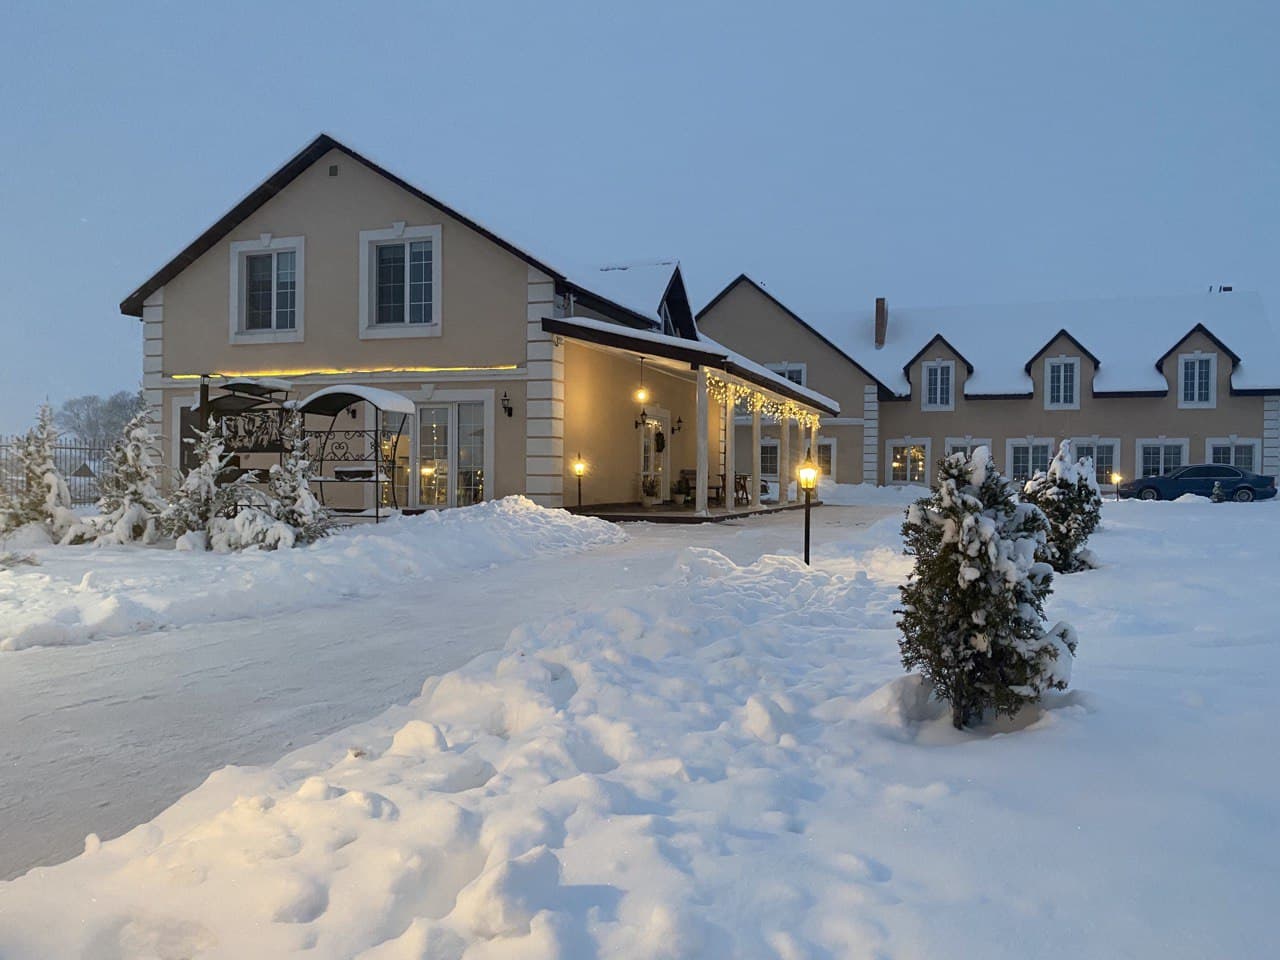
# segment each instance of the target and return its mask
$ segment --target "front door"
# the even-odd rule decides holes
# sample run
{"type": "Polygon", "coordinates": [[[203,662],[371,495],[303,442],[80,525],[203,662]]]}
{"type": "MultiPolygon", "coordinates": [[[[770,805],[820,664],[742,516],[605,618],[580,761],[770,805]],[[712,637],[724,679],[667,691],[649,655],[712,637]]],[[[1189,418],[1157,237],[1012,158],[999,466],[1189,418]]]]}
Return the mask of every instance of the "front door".
{"type": "Polygon", "coordinates": [[[418,506],[430,508],[471,505],[484,501],[487,495],[485,471],[486,447],[485,412],[484,403],[477,401],[456,402],[422,405],[419,410],[418,465],[418,506]]]}
{"type": "Polygon", "coordinates": [[[670,454],[670,417],[667,411],[655,411],[648,414],[640,430],[640,470],[641,494],[644,495],[646,484],[656,491],[655,495],[664,503],[670,496],[670,472],[667,468],[670,454]]]}

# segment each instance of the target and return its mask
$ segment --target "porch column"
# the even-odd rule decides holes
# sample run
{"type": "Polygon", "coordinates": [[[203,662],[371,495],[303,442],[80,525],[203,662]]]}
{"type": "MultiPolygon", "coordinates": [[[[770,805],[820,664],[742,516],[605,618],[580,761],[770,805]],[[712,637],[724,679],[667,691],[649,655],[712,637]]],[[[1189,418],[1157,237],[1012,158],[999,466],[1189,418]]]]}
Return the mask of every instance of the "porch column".
{"type": "Polygon", "coordinates": [[[816,415],[810,427],[810,451],[815,465],[819,464],[820,460],[818,453],[819,449],[818,426],[818,421],[816,415]]]}
{"type": "Polygon", "coordinates": [[[724,406],[725,426],[725,472],[723,493],[725,500],[726,506],[732,508],[736,502],[736,490],[735,486],[736,468],[736,451],[735,442],[736,438],[735,405],[734,397],[732,393],[726,399],[724,406]]]}
{"type": "Polygon", "coordinates": [[[780,433],[779,450],[779,481],[778,502],[780,506],[789,502],[790,459],[790,417],[784,413],[779,422],[780,433]]]}
{"type": "Polygon", "coordinates": [[[708,506],[708,489],[709,401],[705,367],[700,366],[697,371],[696,392],[696,471],[695,510],[700,514],[706,514],[708,506]]]}
{"type": "Polygon", "coordinates": [[[752,461],[753,465],[750,490],[751,496],[751,506],[758,509],[761,505],[761,476],[762,472],[761,449],[761,421],[760,410],[753,406],[752,417],[752,461]]]}

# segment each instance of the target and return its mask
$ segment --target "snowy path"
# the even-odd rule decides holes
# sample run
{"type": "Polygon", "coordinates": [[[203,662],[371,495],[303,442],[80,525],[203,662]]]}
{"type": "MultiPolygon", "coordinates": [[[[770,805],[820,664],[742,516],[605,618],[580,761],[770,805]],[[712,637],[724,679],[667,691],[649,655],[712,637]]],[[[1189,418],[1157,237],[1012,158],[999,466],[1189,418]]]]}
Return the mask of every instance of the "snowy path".
{"type": "MultiPolygon", "coordinates": [[[[538,557],[451,579],[434,578],[415,594],[411,585],[377,596],[246,621],[196,625],[76,646],[25,650],[0,657],[0,880],[20,875],[32,866],[59,862],[82,851],[85,834],[96,832],[105,840],[151,818],[225,764],[261,764],[417,695],[425,677],[454,669],[480,652],[501,647],[513,627],[585,606],[617,601],[652,584],[671,568],[673,555],[688,544],[714,547],[740,563],[783,549],[797,539],[799,515],[790,513],[742,523],[687,527],[629,525],[630,541],[562,558],[538,557]]],[[[814,513],[817,530],[864,526],[897,507],[824,508],[814,513]]]]}

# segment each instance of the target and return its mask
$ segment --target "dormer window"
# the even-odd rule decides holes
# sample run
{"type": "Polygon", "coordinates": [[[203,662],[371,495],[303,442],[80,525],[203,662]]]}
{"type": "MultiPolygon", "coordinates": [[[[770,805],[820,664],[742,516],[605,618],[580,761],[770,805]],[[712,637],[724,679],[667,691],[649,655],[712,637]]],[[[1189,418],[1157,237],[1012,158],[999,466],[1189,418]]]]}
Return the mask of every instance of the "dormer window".
{"type": "Polygon", "coordinates": [[[954,362],[947,360],[926,361],[922,364],[923,380],[922,410],[945,411],[954,410],[954,362]]]}
{"type": "Polygon", "coordinates": [[[1046,410],[1078,410],[1079,406],[1080,359],[1076,357],[1059,357],[1046,359],[1045,367],[1044,397],[1046,410]]]}
{"type": "Polygon", "coordinates": [[[360,337],[364,339],[439,336],[441,323],[440,296],[440,248],[441,228],[437,226],[407,226],[401,221],[386,229],[360,231],[360,337]]]}
{"type": "Polygon", "coordinates": [[[230,343],[253,343],[297,341],[303,339],[303,263],[304,243],[302,237],[279,238],[266,233],[256,240],[231,242],[230,287],[230,343]]]}
{"type": "Polygon", "coordinates": [[[1180,408],[1216,408],[1216,354],[1194,354],[1184,354],[1179,357],[1179,381],[1178,392],[1180,408]]]}
{"type": "Polygon", "coordinates": [[[659,307],[659,313],[662,323],[662,333],[668,336],[676,336],[677,334],[668,306],[665,299],[659,307]]]}

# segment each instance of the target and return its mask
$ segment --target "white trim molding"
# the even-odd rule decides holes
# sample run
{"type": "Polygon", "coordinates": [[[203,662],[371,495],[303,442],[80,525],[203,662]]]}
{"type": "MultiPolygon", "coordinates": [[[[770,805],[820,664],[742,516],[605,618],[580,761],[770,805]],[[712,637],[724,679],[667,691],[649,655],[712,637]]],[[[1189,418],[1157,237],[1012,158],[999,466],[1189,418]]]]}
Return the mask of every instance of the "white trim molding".
{"type": "MultiPolygon", "coordinates": [[[[526,358],[527,380],[525,410],[526,451],[524,493],[542,506],[563,507],[565,478],[564,455],[564,418],[565,348],[563,340],[542,330],[542,319],[556,316],[555,284],[552,278],[529,266],[527,278],[526,337],[526,358]]],[[[589,459],[596,455],[592,450],[579,451],[589,459]]]]}
{"type": "Polygon", "coordinates": [[[1263,459],[1261,473],[1272,476],[1280,475],[1280,394],[1264,397],[1263,432],[1263,459]]]}
{"type": "MultiPolygon", "coordinates": [[[[1080,410],[1081,381],[1080,383],[1081,364],[1080,357],[1060,355],[1055,357],[1046,357],[1044,361],[1044,375],[1043,379],[1044,409],[1049,411],[1064,410],[1080,410]],[[1052,370],[1056,366],[1072,370],[1072,396],[1070,401],[1064,400],[1053,402],[1051,398],[1051,380],[1052,370]]],[[[1065,388],[1065,377],[1060,386],[1065,388]]]]}
{"type": "Polygon", "coordinates": [[[1036,473],[1036,467],[1029,449],[1035,446],[1048,446],[1048,458],[1045,465],[1046,470],[1056,451],[1055,440],[1053,437],[1028,436],[1023,437],[1007,438],[1005,448],[1004,473],[1013,480],[1028,479],[1036,473]],[[1028,456],[1028,476],[1021,478],[1015,477],[1013,470],[1013,450],[1020,445],[1029,447],[1028,456]]]}
{"type": "Polygon", "coordinates": [[[301,342],[304,338],[305,310],[305,237],[278,237],[265,233],[253,240],[230,242],[229,325],[229,342],[234,345],[293,342],[301,342]],[[274,324],[276,306],[274,286],[276,278],[274,258],[273,262],[272,329],[248,330],[243,328],[244,305],[244,263],[247,256],[257,253],[279,253],[289,251],[295,252],[295,274],[294,327],[286,329],[275,329],[274,324]]]}
{"type": "Polygon", "coordinates": [[[1210,437],[1205,439],[1205,452],[1204,463],[1209,464],[1213,463],[1212,451],[1214,446],[1228,446],[1232,448],[1232,465],[1240,469],[1245,469],[1234,462],[1235,458],[1235,447],[1242,446],[1249,446],[1253,448],[1252,465],[1248,468],[1249,472],[1262,474],[1263,470],[1263,443],[1262,438],[1252,437],[1240,437],[1236,435],[1221,437],[1210,437]]]}
{"type": "Polygon", "coordinates": [[[947,436],[944,440],[944,455],[951,455],[953,446],[962,446],[966,448],[966,452],[971,455],[972,450],[980,446],[985,446],[994,455],[992,448],[992,440],[988,438],[975,438],[969,435],[962,437],[947,436]]]}
{"type": "MultiPolygon", "coordinates": [[[[953,411],[955,407],[956,390],[955,361],[942,359],[929,360],[921,363],[921,410],[934,412],[943,411],[953,411]],[[948,396],[946,404],[940,401],[930,404],[929,399],[929,375],[931,371],[947,369],[948,396]]],[[[939,377],[939,395],[941,392],[941,377],[939,377]]]]}
{"type": "MultiPolygon", "coordinates": [[[[1152,438],[1137,438],[1134,443],[1135,457],[1133,479],[1140,479],[1144,478],[1142,450],[1144,446],[1150,445],[1171,446],[1176,445],[1181,447],[1181,467],[1189,464],[1189,438],[1159,436],[1152,438]]],[[[1161,474],[1168,472],[1170,468],[1164,461],[1164,456],[1162,451],[1161,460],[1161,474]]]]}
{"type": "Polygon", "coordinates": [[[1217,407],[1217,353],[1198,351],[1178,355],[1177,397],[1179,409],[1209,409],[1217,407]],[[1191,361],[1204,361],[1207,360],[1209,365],[1208,382],[1208,401],[1185,400],[1185,376],[1187,363],[1191,361]]]}
{"type": "MultiPolygon", "coordinates": [[[[404,222],[398,221],[388,228],[359,231],[359,278],[358,333],[360,339],[390,339],[432,337],[440,337],[442,326],[442,229],[440,225],[407,226],[404,222]],[[396,242],[408,243],[415,240],[429,240],[431,244],[431,319],[425,323],[403,323],[378,325],[371,321],[375,311],[376,285],[376,269],[373,252],[379,246],[396,242]]],[[[409,263],[406,255],[406,284],[408,280],[409,263]]]]}
{"type": "Polygon", "coordinates": [[[875,384],[864,385],[863,402],[863,440],[861,481],[865,483],[879,483],[879,394],[875,384]]]}
{"type": "Polygon", "coordinates": [[[888,439],[884,444],[886,473],[885,478],[886,485],[894,485],[898,486],[916,483],[930,485],[930,472],[932,465],[932,442],[930,437],[907,437],[888,439]],[[910,473],[910,467],[907,468],[907,480],[894,480],[893,475],[893,450],[894,446],[901,447],[923,446],[924,450],[924,476],[918,480],[912,480],[910,473]]]}

